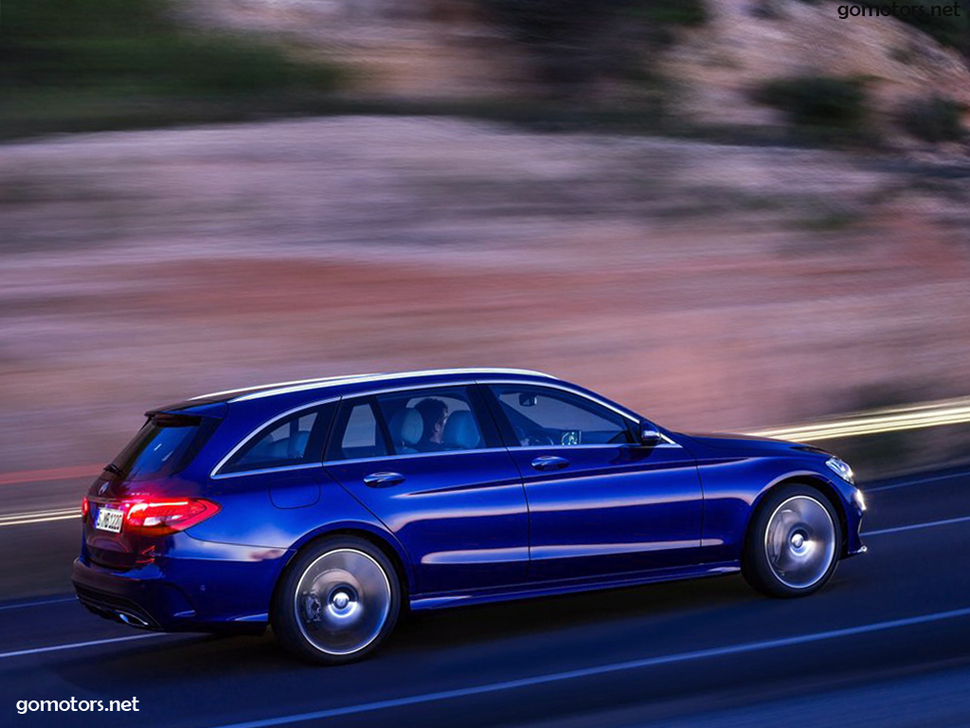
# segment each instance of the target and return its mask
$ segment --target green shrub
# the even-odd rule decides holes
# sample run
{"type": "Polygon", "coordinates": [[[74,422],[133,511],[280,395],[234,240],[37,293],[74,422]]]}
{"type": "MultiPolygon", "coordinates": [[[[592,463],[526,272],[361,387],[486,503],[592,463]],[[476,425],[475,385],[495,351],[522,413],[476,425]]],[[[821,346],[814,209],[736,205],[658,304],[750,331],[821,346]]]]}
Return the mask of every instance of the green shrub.
{"type": "Polygon", "coordinates": [[[709,19],[708,12],[703,0],[634,0],[630,5],[631,14],[641,16],[655,23],[671,25],[694,26],[703,25],[709,19]]]}
{"type": "Polygon", "coordinates": [[[326,65],[294,62],[282,49],[252,39],[211,31],[187,29],[177,23],[169,0],[4,0],[0,41],[0,84],[8,102],[43,97],[56,100],[59,94],[82,94],[104,109],[134,97],[151,100],[175,97],[195,98],[208,102],[254,94],[316,92],[333,90],[338,78],[334,69],[326,65]]]}
{"type": "Polygon", "coordinates": [[[793,123],[802,127],[853,130],[858,128],[864,120],[866,111],[866,95],[862,84],[858,81],[826,76],[803,76],[770,81],[757,91],[755,96],[758,101],[784,111],[793,123]]]}
{"type": "Polygon", "coordinates": [[[965,133],[961,123],[962,106],[947,99],[937,96],[912,100],[904,107],[900,116],[901,124],[906,131],[916,137],[929,142],[953,141],[961,139],[965,133]]]}

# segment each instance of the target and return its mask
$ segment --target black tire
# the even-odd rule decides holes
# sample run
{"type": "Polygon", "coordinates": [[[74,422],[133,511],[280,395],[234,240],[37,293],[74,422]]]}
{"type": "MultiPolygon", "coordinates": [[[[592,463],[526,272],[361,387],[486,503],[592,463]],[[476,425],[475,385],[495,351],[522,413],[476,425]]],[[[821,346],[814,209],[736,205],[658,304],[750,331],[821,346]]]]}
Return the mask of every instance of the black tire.
{"type": "Polygon", "coordinates": [[[842,534],[839,516],[830,500],[819,490],[809,485],[793,483],[781,485],[769,492],[755,514],[748,529],[741,562],[743,576],[753,588],[769,596],[787,598],[806,596],[820,590],[834,574],[841,554],[842,534]]]}
{"type": "Polygon", "coordinates": [[[271,622],[276,639],[291,653],[314,663],[332,665],[348,663],[364,658],[376,650],[394,629],[401,611],[402,593],[400,582],[393,564],[380,549],[365,539],[347,536],[323,539],[305,548],[287,568],[274,594],[271,622]]]}

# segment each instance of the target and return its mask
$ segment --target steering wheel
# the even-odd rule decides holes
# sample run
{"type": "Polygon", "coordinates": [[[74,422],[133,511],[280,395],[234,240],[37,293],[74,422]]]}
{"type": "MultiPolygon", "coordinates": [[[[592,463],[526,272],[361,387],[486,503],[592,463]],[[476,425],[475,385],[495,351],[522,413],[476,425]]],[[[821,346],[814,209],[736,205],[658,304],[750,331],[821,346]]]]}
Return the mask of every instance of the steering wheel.
{"type": "Polygon", "coordinates": [[[514,431],[517,438],[521,445],[526,446],[536,446],[555,445],[554,439],[544,432],[538,429],[527,431],[518,426],[513,426],[514,431]]]}

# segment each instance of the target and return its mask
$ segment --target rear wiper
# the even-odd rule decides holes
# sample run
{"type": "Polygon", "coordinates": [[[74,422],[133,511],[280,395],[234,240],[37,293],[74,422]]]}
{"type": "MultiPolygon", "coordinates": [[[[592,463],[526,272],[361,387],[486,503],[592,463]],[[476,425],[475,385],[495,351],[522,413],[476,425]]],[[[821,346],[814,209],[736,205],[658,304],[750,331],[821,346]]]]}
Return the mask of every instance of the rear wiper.
{"type": "Polygon", "coordinates": [[[119,476],[121,476],[125,473],[113,463],[109,463],[108,465],[104,466],[103,470],[119,476]]]}

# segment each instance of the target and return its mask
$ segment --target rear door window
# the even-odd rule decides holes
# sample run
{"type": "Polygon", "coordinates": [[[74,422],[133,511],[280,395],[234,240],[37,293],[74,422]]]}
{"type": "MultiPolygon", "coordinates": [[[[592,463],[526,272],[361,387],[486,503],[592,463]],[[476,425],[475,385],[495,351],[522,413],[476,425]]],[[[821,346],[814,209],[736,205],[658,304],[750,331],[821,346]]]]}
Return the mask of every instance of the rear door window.
{"type": "Polygon", "coordinates": [[[467,387],[449,387],[438,389],[432,388],[383,394],[377,396],[377,403],[387,425],[394,454],[406,454],[480,449],[486,447],[482,426],[474,410],[467,387]]]}

